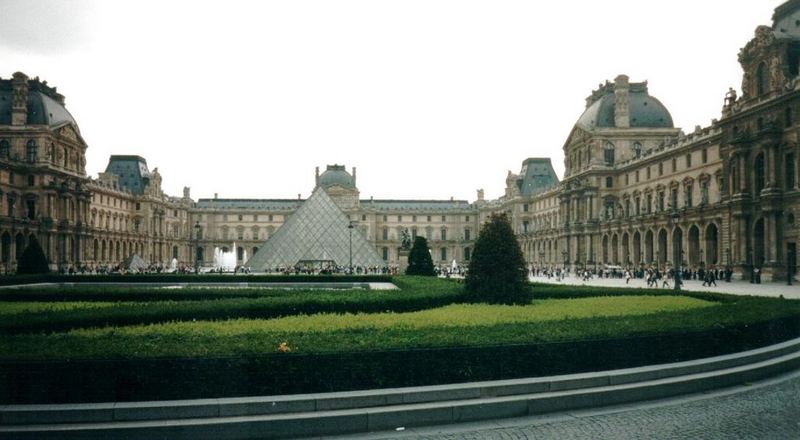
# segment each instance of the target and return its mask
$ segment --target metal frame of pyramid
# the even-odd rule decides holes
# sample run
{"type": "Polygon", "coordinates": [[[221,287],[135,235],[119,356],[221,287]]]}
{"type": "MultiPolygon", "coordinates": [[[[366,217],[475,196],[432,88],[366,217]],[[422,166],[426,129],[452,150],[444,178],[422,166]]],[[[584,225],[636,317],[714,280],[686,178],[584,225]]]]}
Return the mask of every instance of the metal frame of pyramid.
{"type": "Polygon", "coordinates": [[[255,272],[261,272],[267,269],[289,268],[298,265],[322,265],[331,264],[341,266],[350,265],[350,234],[352,230],[352,265],[357,266],[384,266],[385,262],[356,226],[349,230],[350,220],[323,189],[318,186],[312,194],[275,233],[271,235],[246,264],[255,272]]]}

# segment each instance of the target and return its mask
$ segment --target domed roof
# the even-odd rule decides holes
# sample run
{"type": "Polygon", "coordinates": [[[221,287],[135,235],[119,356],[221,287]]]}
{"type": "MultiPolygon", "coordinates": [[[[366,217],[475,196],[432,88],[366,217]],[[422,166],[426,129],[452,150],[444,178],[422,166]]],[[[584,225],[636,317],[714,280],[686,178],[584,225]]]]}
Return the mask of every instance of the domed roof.
{"type": "Polygon", "coordinates": [[[326,188],[333,186],[338,186],[355,189],[355,186],[353,178],[345,169],[345,165],[328,165],[326,171],[319,176],[319,186],[326,188]]]}
{"type": "MultiPolygon", "coordinates": [[[[57,93],[55,89],[48,86],[37,79],[28,80],[27,109],[27,125],[46,125],[50,127],[59,126],[69,122],[79,131],[78,126],[75,120],[63,104],[63,96],[57,93]]],[[[11,125],[12,119],[12,111],[14,91],[10,80],[0,80],[0,125],[11,125]]]]}
{"type": "MultiPolygon", "coordinates": [[[[649,95],[646,83],[631,84],[629,93],[630,128],[674,128],[672,117],[664,105],[657,99],[649,95]]],[[[615,128],[615,105],[614,84],[608,84],[595,94],[602,95],[589,105],[576,124],[588,129],[601,128],[615,128]]]]}

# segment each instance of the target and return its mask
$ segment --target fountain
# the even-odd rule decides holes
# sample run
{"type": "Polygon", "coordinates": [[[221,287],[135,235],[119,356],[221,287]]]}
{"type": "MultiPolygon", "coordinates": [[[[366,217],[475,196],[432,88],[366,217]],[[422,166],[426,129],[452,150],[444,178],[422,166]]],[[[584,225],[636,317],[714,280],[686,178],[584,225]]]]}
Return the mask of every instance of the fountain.
{"type": "Polygon", "coordinates": [[[234,241],[232,251],[226,252],[219,248],[215,246],[213,260],[214,270],[220,270],[220,269],[224,272],[233,272],[237,264],[236,251],[236,245],[234,241]]]}

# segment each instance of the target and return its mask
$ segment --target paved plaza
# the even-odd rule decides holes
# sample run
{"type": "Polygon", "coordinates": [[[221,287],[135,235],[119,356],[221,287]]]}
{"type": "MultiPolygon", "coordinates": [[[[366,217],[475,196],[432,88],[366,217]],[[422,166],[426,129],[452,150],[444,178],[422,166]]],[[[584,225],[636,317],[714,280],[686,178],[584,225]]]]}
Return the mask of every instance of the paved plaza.
{"type": "MultiPolygon", "coordinates": [[[[752,284],[748,281],[735,280],[728,282],[717,280],[717,286],[703,286],[703,280],[684,280],[682,289],[692,291],[705,291],[743,295],[753,295],[775,297],[783,296],[788,299],[800,299],[800,282],[794,282],[791,287],[785,282],[766,282],[759,284],[752,284]]],[[[561,281],[556,281],[555,277],[549,278],[540,276],[530,278],[531,282],[542,283],[578,285],[623,288],[647,288],[646,280],[634,278],[627,284],[624,278],[602,278],[594,277],[588,281],[584,281],[579,277],[570,274],[561,281]]],[[[673,282],[670,278],[670,290],[673,282]]]]}
{"type": "Polygon", "coordinates": [[[466,424],[412,429],[347,437],[362,440],[395,439],[458,440],[561,439],[612,439],[616,440],[651,439],[739,440],[754,439],[785,440],[800,439],[800,370],[790,374],[763,381],[713,392],[651,402],[538,416],[466,424]]]}

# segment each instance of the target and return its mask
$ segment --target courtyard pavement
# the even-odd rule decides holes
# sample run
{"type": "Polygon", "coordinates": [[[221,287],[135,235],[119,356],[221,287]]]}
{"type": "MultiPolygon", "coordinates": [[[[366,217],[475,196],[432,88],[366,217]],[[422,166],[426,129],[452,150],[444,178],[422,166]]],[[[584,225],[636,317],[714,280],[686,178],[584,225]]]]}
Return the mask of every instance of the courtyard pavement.
{"type": "MultiPolygon", "coordinates": [[[[703,286],[702,280],[684,280],[682,289],[690,291],[704,291],[724,293],[739,295],[751,295],[773,297],[782,296],[787,299],[800,299],[800,282],[794,282],[792,286],[788,286],[785,282],[765,282],[761,284],[752,284],[748,281],[734,280],[730,282],[717,281],[717,286],[703,286]]],[[[609,278],[599,278],[595,277],[585,282],[579,277],[570,275],[560,282],[554,277],[550,279],[546,277],[531,277],[530,281],[538,283],[580,285],[621,288],[648,288],[645,279],[631,279],[627,285],[625,279],[609,278]]],[[[672,279],[669,284],[672,286],[672,279]]]]}
{"type": "Polygon", "coordinates": [[[605,439],[624,440],[653,439],[676,440],[690,439],[709,440],[741,440],[750,439],[779,440],[800,439],[800,370],[774,378],[717,391],[649,402],[528,417],[435,427],[403,429],[398,431],[347,436],[353,440],[404,439],[447,440],[524,439],[605,439]]]}

